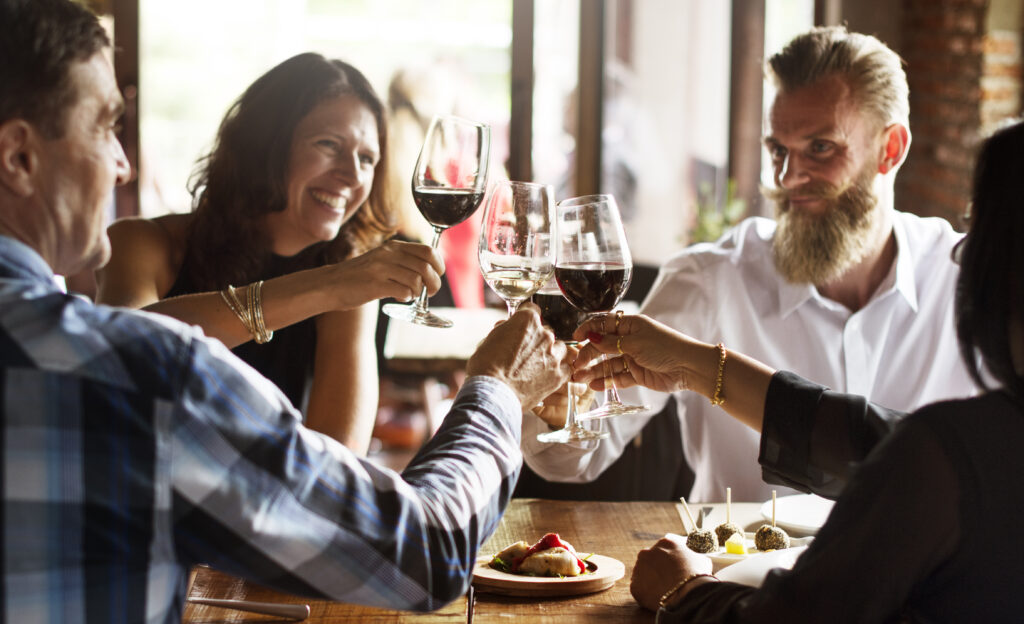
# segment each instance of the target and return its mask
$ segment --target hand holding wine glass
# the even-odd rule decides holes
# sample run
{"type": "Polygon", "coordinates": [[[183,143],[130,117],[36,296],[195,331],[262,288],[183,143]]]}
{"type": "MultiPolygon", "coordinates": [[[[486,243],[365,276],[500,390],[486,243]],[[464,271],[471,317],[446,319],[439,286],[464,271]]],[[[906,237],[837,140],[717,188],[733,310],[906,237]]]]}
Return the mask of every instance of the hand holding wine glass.
{"type": "Polygon", "coordinates": [[[484,202],[485,209],[479,243],[479,261],[484,280],[506,303],[510,317],[514,314],[519,304],[531,297],[553,274],[554,262],[553,234],[554,230],[554,210],[553,189],[550,185],[513,181],[501,181],[493,185],[484,202]]]}
{"type": "MultiPolygon", "coordinates": [[[[441,233],[446,229],[464,221],[477,209],[484,195],[487,177],[490,145],[490,129],[487,125],[451,116],[437,116],[432,119],[417,161],[412,180],[412,191],[415,202],[422,215],[435,228],[431,246],[436,249],[441,233]]],[[[407,305],[390,303],[381,308],[388,316],[432,327],[448,328],[452,326],[452,322],[428,311],[426,287],[413,303],[407,305]]]]}
{"type": "MultiPolygon", "coordinates": [[[[539,308],[543,323],[551,328],[557,339],[571,345],[577,344],[573,336],[577,327],[586,320],[588,314],[571,304],[563,295],[556,282],[552,280],[547,283],[531,299],[539,308]]],[[[568,401],[565,424],[561,429],[537,435],[539,441],[547,443],[567,443],[601,439],[608,436],[608,432],[591,430],[579,425],[575,394],[571,387],[567,387],[567,397],[568,401]]]]}
{"type": "MultiPolygon", "coordinates": [[[[581,311],[592,314],[611,311],[619,302],[628,288],[632,274],[632,261],[618,209],[614,197],[607,195],[592,195],[560,201],[557,210],[557,258],[555,276],[561,291],[569,302],[581,311]]],[[[623,404],[611,378],[604,405],[579,417],[583,420],[638,413],[648,410],[647,406],[623,404]]]]}

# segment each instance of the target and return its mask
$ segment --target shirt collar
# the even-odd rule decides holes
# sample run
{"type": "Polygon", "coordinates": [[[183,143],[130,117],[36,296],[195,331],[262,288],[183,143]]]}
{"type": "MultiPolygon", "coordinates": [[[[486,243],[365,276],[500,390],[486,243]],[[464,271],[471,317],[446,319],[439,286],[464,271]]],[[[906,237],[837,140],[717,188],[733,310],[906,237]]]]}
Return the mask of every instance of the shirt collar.
{"type": "Polygon", "coordinates": [[[893,220],[893,229],[896,241],[895,283],[894,287],[896,291],[902,295],[914,312],[918,312],[918,299],[916,288],[914,259],[909,250],[904,220],[900,218],[900,214],[895,212],[893,220]]]}
{"type": "MultiPolygon", "coordinates": [[[[914,312],[918,312],[918,299],[916,291],[914,259],[909,251],[904,223],[898,212],[893,214],[893,232],[896,242],[895,279],[892,268],[871,300],[872,301],[893,290],[900,293],[914,312]]],[[[828,301],[817,290],[815,286],[808,284],[790,284],[780,277],[778,289],[779,311],[782,318],[786,317],[810,299],[818,299],[824,303],[828,301]]]]}
{"type": "Polygon", "coordinates": [[[25,279],[29,278],[35,281],[44,281],[54,285],[54,274],[52,269],[35,249],[11,237],[0,235],[0,277],[25,279]]]}

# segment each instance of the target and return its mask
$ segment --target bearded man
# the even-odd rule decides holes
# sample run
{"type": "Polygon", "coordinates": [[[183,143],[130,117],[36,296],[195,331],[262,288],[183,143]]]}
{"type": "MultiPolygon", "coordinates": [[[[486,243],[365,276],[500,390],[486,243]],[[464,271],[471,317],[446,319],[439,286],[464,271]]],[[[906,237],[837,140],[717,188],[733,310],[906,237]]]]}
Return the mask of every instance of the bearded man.
{"type": "MultiPolygon", "coordinates": [[[[693,245],[664,264],[641,312],[685,333],[750,355],[776,368],[789,370],[841,392],[857,394],[896,410],[909,411],[929,402],[976,392],[957,352],[952,306],[957,268],[949,255],[959,236],[944,219],[918,217],[895,209],[894,179],[910,145],[908,88],[900,57],[875,38],[833,27],[815,29],[796,38],[766,63],[766,75],[777,90],[766,119],[765,145],[772,159],[775,187],[764,192],[775,205],[777,219],[749,218],[714,243],[693,245]]],[[[693,392],[675,393],[682,434],[681,449],[696,476],[690,498],[697,501],[723,500],[727,486],[738,500],[755,501],[793,491],[764,483],[758,459],[775,460],[779,450],[768,443],[759,447],[760,436],[693,392]]],[[[537,443],[535,434],[553,424],[528,416],[524,421],[524,454],[531,469],[549,480],[584,482],[596,479],[671,396],[632,388],[622,396],[653,406],[648,416],[613,418],[605,421],[611,435],[594,450],[537,443]]],[[[728,369],[725,365],[721,394],[730,396],[728,369]]]]}

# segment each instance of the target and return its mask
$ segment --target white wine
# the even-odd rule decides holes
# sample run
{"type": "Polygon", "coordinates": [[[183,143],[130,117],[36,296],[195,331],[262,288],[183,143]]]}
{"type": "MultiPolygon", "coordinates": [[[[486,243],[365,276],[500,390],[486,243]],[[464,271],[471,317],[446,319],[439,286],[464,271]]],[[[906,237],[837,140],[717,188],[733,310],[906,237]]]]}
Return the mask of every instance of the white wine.
{"type": "Polygon", "coordinates": [[[503,268],[485,272],[483,276],[486,283],[504,300],[510,302],[517,302],[526,300],[539,290],[544,283],[550,278],[550,272],[541,272],[518,268],[503,268]]]}

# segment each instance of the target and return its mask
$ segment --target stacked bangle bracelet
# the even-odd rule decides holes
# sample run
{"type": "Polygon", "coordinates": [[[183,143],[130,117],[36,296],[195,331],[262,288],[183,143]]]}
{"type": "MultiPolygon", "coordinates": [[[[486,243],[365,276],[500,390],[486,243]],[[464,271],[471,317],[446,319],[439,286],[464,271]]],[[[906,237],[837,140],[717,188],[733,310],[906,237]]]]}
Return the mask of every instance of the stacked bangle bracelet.
{"type": "Polygon", "coordinates": [[[237,289],[230,285],[219,293],[229,309],[236,315],[255,341],[260,345],[270,341],[273,336],[273,331],[268,331],[264,323],[261,298],[263,281],[260,280],[246,287],[246,296],[244,301],[238,296],[237,289]]]}

